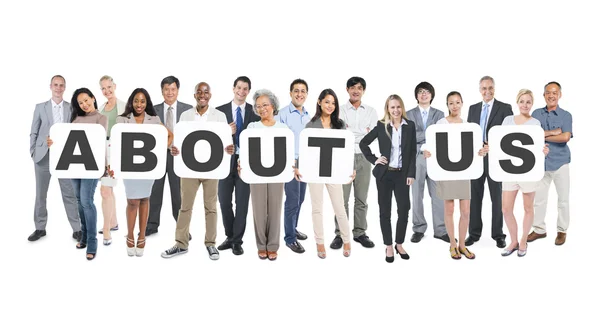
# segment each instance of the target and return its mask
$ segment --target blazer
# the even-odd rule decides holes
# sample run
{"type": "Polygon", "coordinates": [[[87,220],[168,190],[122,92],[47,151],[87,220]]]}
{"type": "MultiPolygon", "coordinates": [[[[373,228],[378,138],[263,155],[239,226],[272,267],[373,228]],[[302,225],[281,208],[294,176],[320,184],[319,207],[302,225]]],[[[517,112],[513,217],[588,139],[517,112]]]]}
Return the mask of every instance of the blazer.
{"type": "MultiPolygon", "coordinates": [[[[118,115],[122,115],[124,113],[126,106],[127,103],[119,99],[117,99],[116,102],[117,113],[118,115]]],[[[103,110],[107,103],[106,101],[98,110],[100,112],[103,110]]]]}
{"type": "MultiPolygon", "coordinates": [[[[383,165],[380,164],[374,165],[378,158],[371,151],[369,146],[377,137],[381,154],[388,159],[388,164],[391,152],[391,141],[387,133],[392,134],[392,126],[389,124],[385,125],[379,120],[376,127],[372,130],[360,141],[359,146],[366,159],[375,166],[372,171],[376,179],[381,179],[387,171],[388,165],[383,165]]],[[[406,120],[407,124],[401,126],[401,135],[402,171],[407,170],[407,177],[415,178],[416,172],[416,163],[417,143],[416,138],[415,123],[410,120],[406,120]]]]}
{"type": "MultiPolygon", "coordinates": [[[[512,106],[494,99],[494,102],[489,117],[485,131],[486,131],[486,139],[490,129],[494,126],[501,125],[506,116],[513,115],[512,106]]],[[[468,114],[467,122],[477,123],[479,126],[482,109],[483,102],[479,102],[470,106],[468,114]]]]}
{"type": "MultiPolygon", "coordinates": [[[[260,121],[260,116],[256,115],[251,104],[245,102],[244,115],[244,120],[243,124],[242,131],[246,129],[249,123],[257,121],[260,121]]],[[[228,124],[232,123],[234,119],[233,118],[231,106],[233,103],[229,102],[216,108],[218,110],[224,113],[228,124]]],[[[230,172],[237,171],[237,162],[236,157],[231,157],[231,163],[230,172]]],[[[233,143],[235,141],[235,134],[232,134],[233,143]]]]}
{"type": "MultiPolygon", "coordinates": [[[[209,107],[207,112],[205,113],[208,114],[207,119],[209,121],[224,122],[228,122],[224,113],[214,108],[210,107],[209,107]]],[[[182,113],[179,121],[195,121],[195,117],[197,110],[195,109],[190,109],[182,113]]]]}
{"type": "Polygon", "coordinates": [[[420,147],[426,142],[426,138],[425,133],[428,126],[436,124],[438,120],[444,118],[444,113],[440,110],[437,109],[430,106],[429,111],[428,117],[425,125],[423,125],[422,117],[421,112],[418,106],[408,111],[407,112],[407,118],[415,123],[416,131],[417,151],[420,151],[420,147]]]}
{"type": "MultiPolygon", "coordinates": [[[[47,139],[51,127],[54,123],[54,117],[51,99],[45,102],[37,104],[35,108],[30,134],[30,154],[35,164],[37,163],[48,153],[47,139]]],[[[66,123],[70,123],[72,108],[70,103],[66,101],[63,101],[63,121],[66,123]]]]}
{"type": "MultiPolygon", "coordinates": [[[[119,116],[117,117],[116,122],[117,123],[136,124],[136,121],[132,112],[127,117],[119,116]]],[[[158,116],[152,116],[148,114],[145,114],[145,116],[143,124],[162,124],[158,116]]]]}
{"type": "MultiPolygon", "coordinates": [[[[186,111],[193,108],[192,105],[187,104],[179,101],[177,101],[177,114],[176,118],[175,123],[179,122],[181,114],[185,111],[186,111]]],[[[162,123],[166,125],[164,118],[164,110],[166,105],[163,101],[163,103],[153,106],[156,112],[162,123]]]]}

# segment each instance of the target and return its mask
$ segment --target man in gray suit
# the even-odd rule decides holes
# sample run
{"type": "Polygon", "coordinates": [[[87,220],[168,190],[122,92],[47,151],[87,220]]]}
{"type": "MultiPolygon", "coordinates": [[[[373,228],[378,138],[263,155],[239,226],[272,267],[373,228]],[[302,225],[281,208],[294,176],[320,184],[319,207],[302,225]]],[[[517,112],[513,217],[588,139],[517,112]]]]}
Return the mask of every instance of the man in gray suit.
{"type": "MultiPolygon", "coordinates": [[[[28,238],[29,241],[35,241],[46,235],[47,213],[46,201],[51,177],[49,165],[49,156],[47,142],[50,128],[53,124],[60,123],[68,123],[71,116],[71,104],[63,100],[63,94],[65,90],[66,83],[64,78],[59,75],[54,75],[51,80],[50,89],[52,92],[52,96],[50,100],[36,105],[31,128],[30,139],[30,154],[33,160],[36,180],[36,195],[34,211],[34,220],[36,229],[28,238]]],[[[59,179],[59,183],[68,220],[73,230],[73,238],[79,242],[82,234],[80,220],[78,212],[77,200],[70,179],[59,179]]]]}
{"type": "Polygon", "coordinates": [[[444,241],[449,242],[449,238],[445,227],[444,218],[444,210],[443,201],[436,196],[436,183],[427,174],[427,170],[426,161],[421,150],[421,146],[426,142],[425,132],[427,127],[431,125],[436,124],[438,120],[444,118],[444,113],[430,106],[435,95],[435,91],[432,85],[427,82],[421,82],[416,87],[414,93],[419,106],[407,111],[407,118],[416,124],[417,147],[416,170],[415,182],[412,187],[413,217],[413,234],[410,242],[417,243],[421,241],[427,228],[427,223],[424,214],[424,207],[423,200],[424,196],[425,182],[427,182],[428,189],[431,200],[434,237],[444,241]]]}
{"type": "MultiPolygon", "coordinates": [[[[177,222],[179,211],[181,207],[180,178],[175,174],[173,166],[173,157],[168,149],[167,152],[167,157],[166,174],[160,179],[155,180],[151,193],[149,214],[147,227],[145,236],[148,236],[157,233],[160,222],[160,214],[162,206],[165,179],[168,174],[171,197],[172,209],[173,217],[177,222]]],[[[172,133],[175,125],[179,120],[182,113],[193,106],[177,101],[178,93],[180,86],[179,80],[173,76],[168,76],[162,80],[161,84],[162,94],[164,98],[164,102],[154,106],[155,110],[161,121],[172,133]]]]}

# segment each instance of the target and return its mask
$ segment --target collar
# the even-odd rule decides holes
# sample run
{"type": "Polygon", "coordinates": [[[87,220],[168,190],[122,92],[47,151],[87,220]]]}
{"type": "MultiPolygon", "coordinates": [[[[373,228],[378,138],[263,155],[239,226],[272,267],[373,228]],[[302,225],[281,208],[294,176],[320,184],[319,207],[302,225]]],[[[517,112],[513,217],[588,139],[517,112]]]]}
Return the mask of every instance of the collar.
{"type": "Polygon", "coordinates": [[[552,112],[557,116],[561,115],[563,111],[557,103],[557,106],[555,110],[551,111],[549,111],[547,107],[548,106],[544,106],[543,108],[544,112],[548,113],[552,112]]]}
{"type": "MultiPolygon", "coordinates": [[[[348,109],[350,109],[359,110],[357,109],[352,105],[353,104],[349,102],[349,99],[347,103],[346,104],[346,108],[348,109]]],[[[365,107],[362,101],[361,100],[361,105],[360,103],[359,108],[361,108],[365,109],[365,107]]]]}
{"type": "Polygon", "coordinates": [[[59,103],[55,103],[52,98],[51,101],[52,107],[56,107],[57,106],[61,107],[64,102],[64,100],[59,103]]]}
{"type": "Polygon", "coordinates": [[[302,115],[308,115],[308,112],[306,110],[304,104],[302,107],[302,112],[301,112],[290,102],[289,106],[288,104],[289,109],[289,113],[297,112],[302,115]]]}

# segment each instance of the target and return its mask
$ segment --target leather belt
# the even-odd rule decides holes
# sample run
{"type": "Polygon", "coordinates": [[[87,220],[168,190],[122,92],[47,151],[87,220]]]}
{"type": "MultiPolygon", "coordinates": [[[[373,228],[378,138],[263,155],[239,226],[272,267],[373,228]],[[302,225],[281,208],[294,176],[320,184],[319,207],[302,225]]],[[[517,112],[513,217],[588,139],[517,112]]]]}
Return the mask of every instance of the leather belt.
{"type": "Polygon", "coordinates": [[[388,167],[388,169],[386,170],[391,171],[401,171],[401,168],[388,167]]]}

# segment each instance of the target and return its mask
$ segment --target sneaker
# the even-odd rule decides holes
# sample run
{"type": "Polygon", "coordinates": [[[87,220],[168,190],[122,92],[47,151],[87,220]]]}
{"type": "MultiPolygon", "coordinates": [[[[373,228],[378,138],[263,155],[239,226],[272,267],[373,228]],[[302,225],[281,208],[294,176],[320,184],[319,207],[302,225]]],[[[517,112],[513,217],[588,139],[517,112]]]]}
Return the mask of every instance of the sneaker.
{"type": "Polygon", "coordinates": [[[187,253],[188,251],[187,249],[183,249],[176,246],[176,245],[171,248],[163,252],[161,255],[164,258],[170,258],[174,256],[187,253]]]}
{"type": "Polygon", "coordinates": [[[214,246],[210,246],[206,247],[207,251],[208,251],[209,257],[212,260],[218,260],[220,257],[219,253],[216,247],[214,246]]]}

